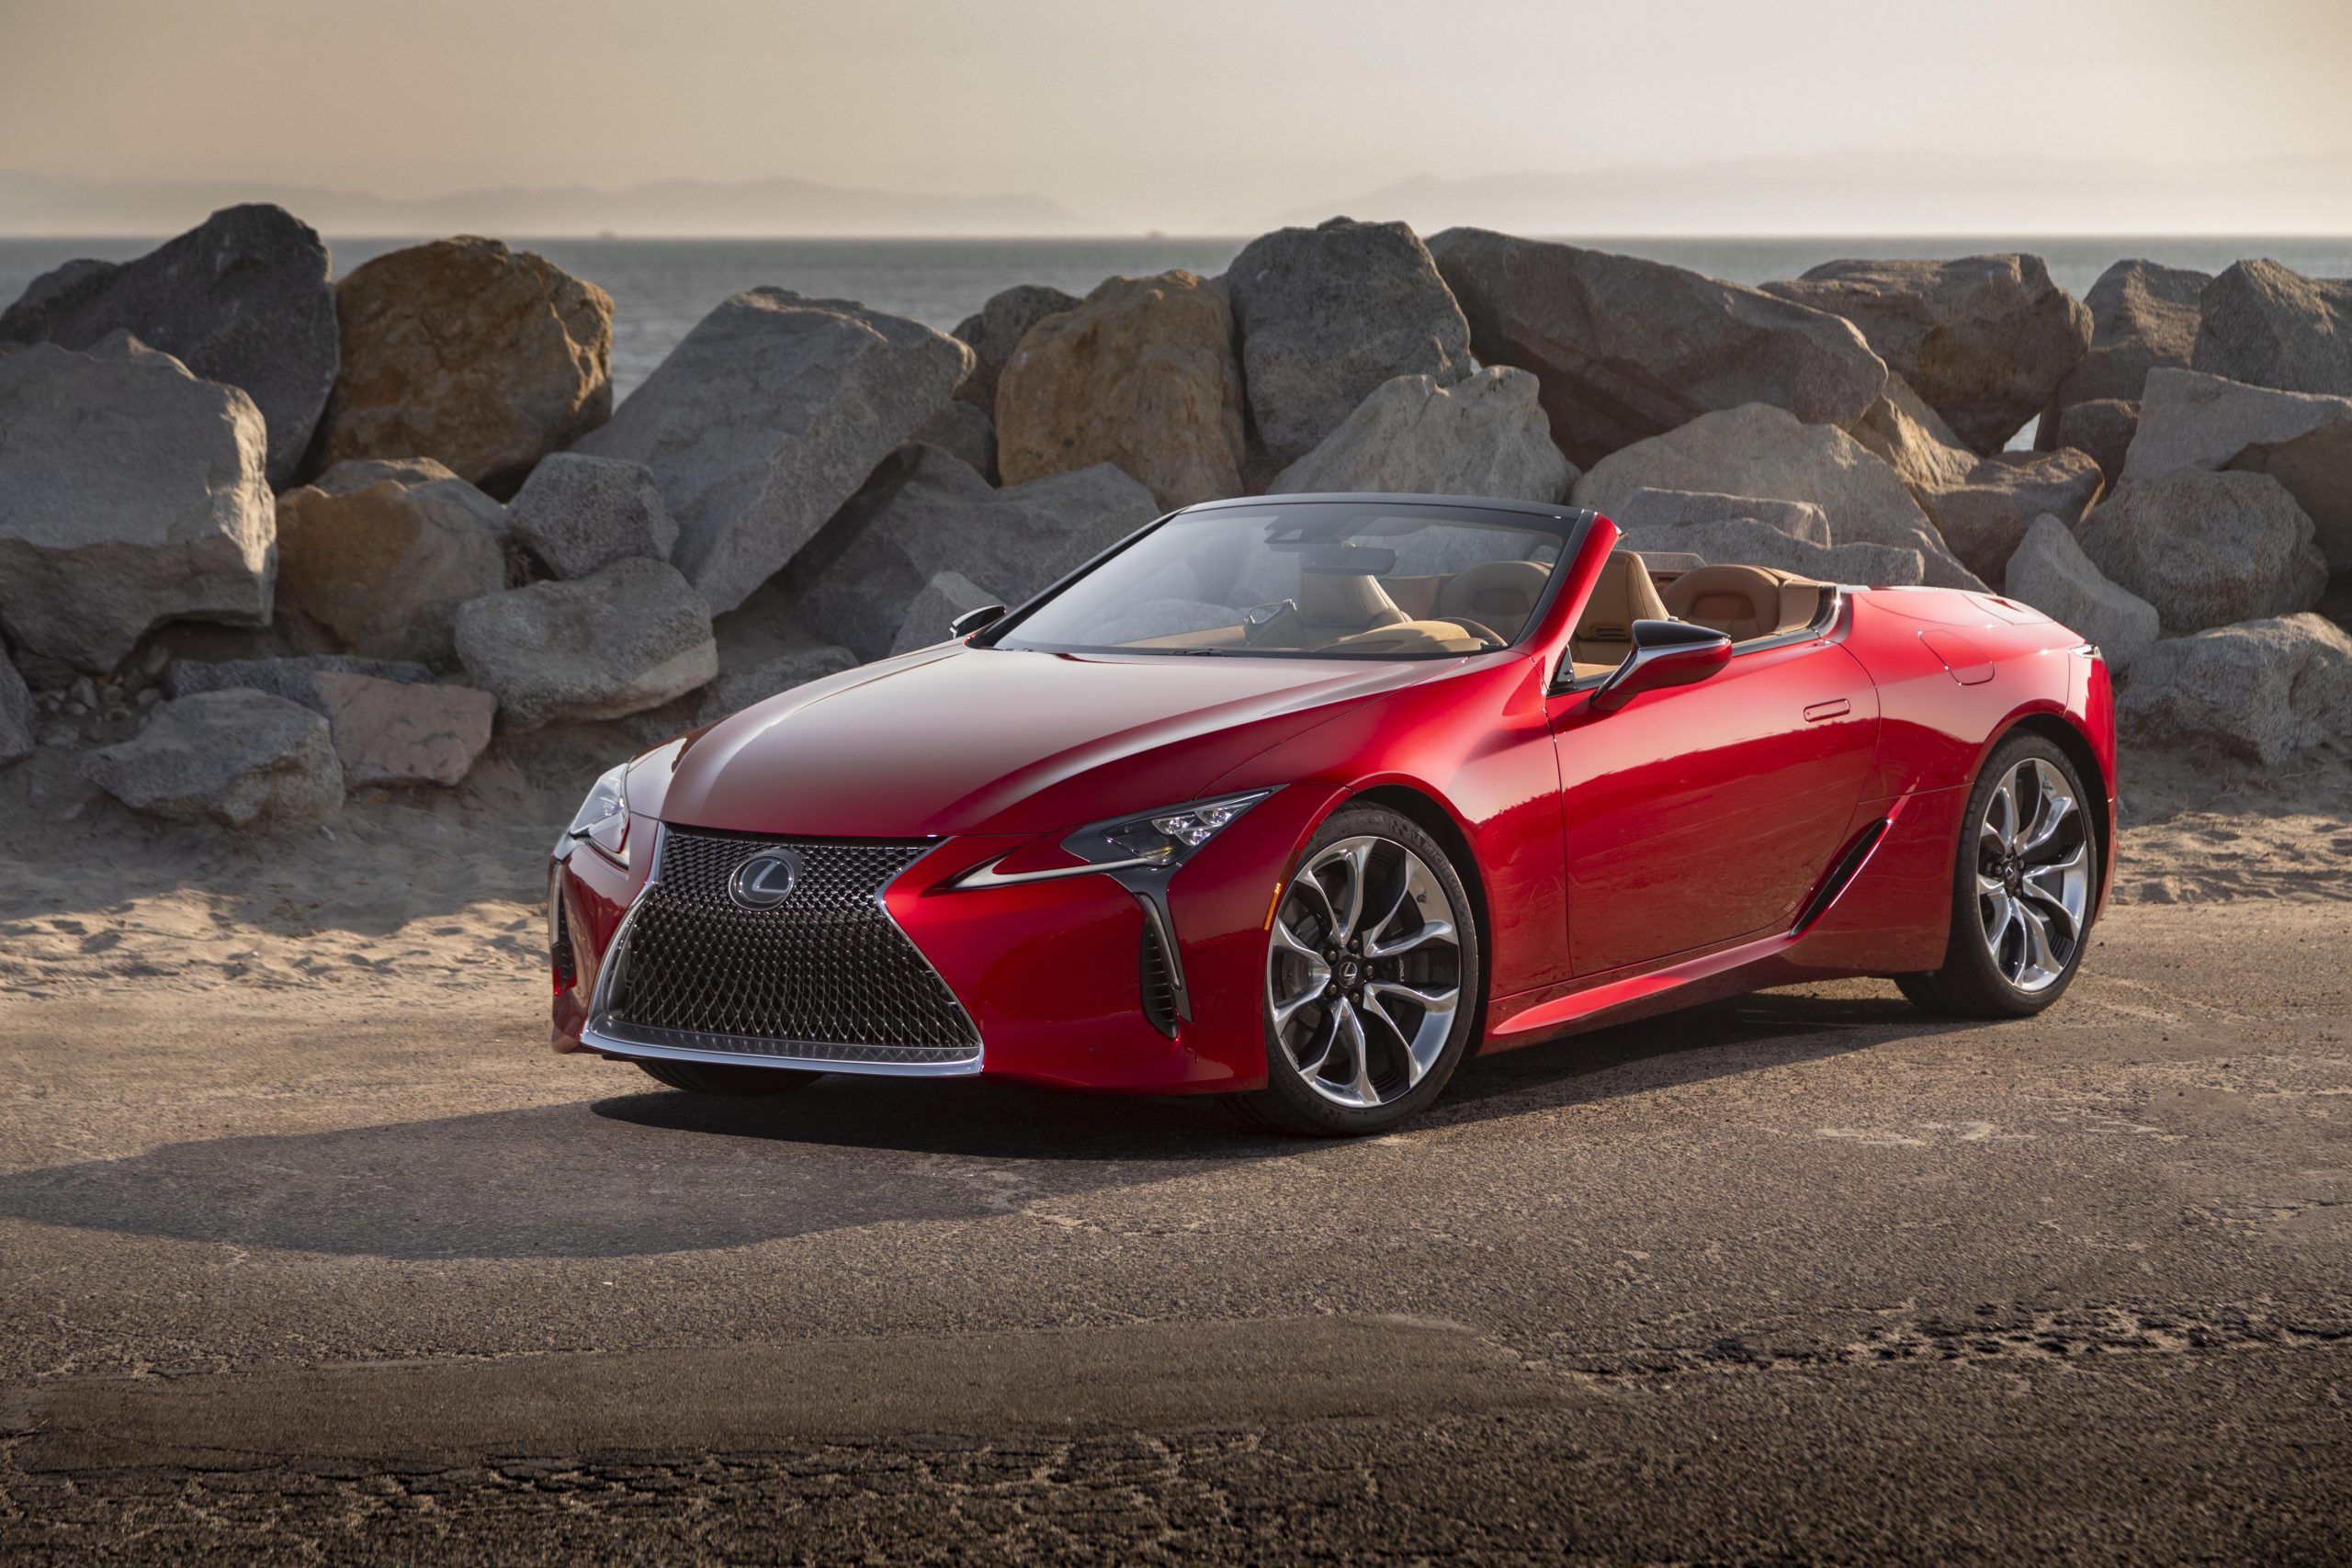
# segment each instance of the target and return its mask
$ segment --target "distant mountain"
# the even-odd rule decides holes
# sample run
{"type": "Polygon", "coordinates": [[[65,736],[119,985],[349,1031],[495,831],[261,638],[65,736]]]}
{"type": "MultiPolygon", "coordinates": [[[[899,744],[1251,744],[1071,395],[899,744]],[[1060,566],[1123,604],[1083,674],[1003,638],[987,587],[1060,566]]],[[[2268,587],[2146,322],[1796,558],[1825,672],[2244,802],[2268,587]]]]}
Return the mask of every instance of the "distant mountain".
{"type": "Polygon", "coordinates": [[[924,196],[825,185],[784,177],[730,183],[673,179],[605,190],[583,185],[546,187],[507,186],[418,198],[394,198],[325,186],[194,181],[101,181],[0,170],[0,235],[144,236],[183,231],[219,208],[254,200],[275,202],[329,234],[404,236],[470,232],[532,237],[613,234],[653,237],[976,236],[1084,232],[1082,221],[1055,202],[1025,195],[924,196]]]}

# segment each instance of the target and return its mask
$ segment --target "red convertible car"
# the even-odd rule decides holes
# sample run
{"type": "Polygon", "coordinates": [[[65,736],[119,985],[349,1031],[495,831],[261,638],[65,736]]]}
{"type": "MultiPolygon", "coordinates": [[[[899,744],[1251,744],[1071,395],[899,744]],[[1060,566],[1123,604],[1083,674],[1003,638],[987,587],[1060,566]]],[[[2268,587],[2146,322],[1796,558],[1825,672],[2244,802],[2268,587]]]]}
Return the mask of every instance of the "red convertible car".
{"type": "Polygon", "coordinates": [[[1761,987],[1834,976],[1889,976],[1922,1008],[1979,1017],[2024,1016],[2053,1002],[2078,967],[2113,864],[2114,754],[2109,677],[2097,648],[2029,608],[1986,592],[1836,585],[1763,568],[1630,552],[1606,518],[1575,508],[1430,496],[1299,495],[1211,502],[1164,516],[1023,606],[963,616],[952,640],[797,687],[605,773],[555,851],[550,903],[555,1047],[634,1061],[672,1087],[739,1095],[786,1091],[825,1074],[987,1076],[1086,1089],[1221,1094],[1257,1124],[1306,1134],[1376,1133],[1426,1107],[1464,1058],[1761,987]]]}

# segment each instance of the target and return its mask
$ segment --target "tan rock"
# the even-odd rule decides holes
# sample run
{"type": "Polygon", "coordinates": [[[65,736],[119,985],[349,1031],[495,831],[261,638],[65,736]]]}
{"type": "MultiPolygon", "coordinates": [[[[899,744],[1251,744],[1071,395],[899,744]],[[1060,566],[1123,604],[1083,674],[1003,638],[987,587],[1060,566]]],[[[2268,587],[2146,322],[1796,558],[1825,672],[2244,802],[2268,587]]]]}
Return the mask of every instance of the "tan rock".
{"type": "Polygon", "coordinates": [[[454,613],[460,604],[504,588],[503,508],[435,462],[340,464],[314,483],[278,498],[278,606],[281,618],[322,651],[429,662],[449,656],[454,613]]]}
{"type": "Polygon", "coordinates": [[[491,693],[462,686],[399,682],[355,673],[328,671],[315,676],[315,688],[323,702],[346,786],[420,783],[453,785],[460,782],[491,739],[496,703],[491,693]]]}
{"type": "Polygon", "coordinates": [[[499,242],[468,236],[396,251],[363,265],[336,286],[342,362],[323,421],[325,460],[425,456],[500,496],[511,495],[538,459],[604,423],[611,412],[610,359],[612,301],[603,288],[572,277],[534,253],[514,253],[499,242]]]}
{"type": "Polygon", "coordinates": [[[1941,490],[1964,482],[1979,458],[1961,442],[1942,417],[1925,403],[1901,375],[1889,371],[1883,393],[1849,431],[1855,439],[1887,463],[1914,492],[1941,490]]]}
{"type": "Polygon", "coordinates": [[[2105,481],[2097,461],[2086,452],[2068,449],[2051,453],[2005,452],[1978,461],[1961,482],[1936,490],[1914,491],[1951,550],[1971,570],[1996,583],[2035,518],[2049,513],[2072,528],[2101,496],[2105,481]]]}
{"type": "Polygon", "coordinates": [[[1109,461],[1150,488],[1159,505],[1170,508],[1240,492],[1244,448],[1241,378],[1232,352],[1233,320],[1222,296],[1192,273],[1176,271],[1149,277],[1108,279],[1074,310],[1039,321],[1023,338],[1000,379],[996,412],[1001,477],[1009,485],[1109,461]]]}

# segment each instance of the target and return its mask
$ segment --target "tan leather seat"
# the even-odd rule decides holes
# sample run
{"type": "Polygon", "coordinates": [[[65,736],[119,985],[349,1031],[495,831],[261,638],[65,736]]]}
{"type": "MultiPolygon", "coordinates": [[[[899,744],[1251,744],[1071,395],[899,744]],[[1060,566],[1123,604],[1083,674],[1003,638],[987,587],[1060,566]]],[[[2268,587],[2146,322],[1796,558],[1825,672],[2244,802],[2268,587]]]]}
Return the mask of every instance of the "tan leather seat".
{"type": "Polygon", "coordinates": [[[1673,580],[1663,595],[1668,609],[1676,617],[1724,632],[1736,643],[1802,629],[1817,615],[1826,584],[1778,570],[1740,564],[1702,566],[1673,580]]]}
{"type": "Polygon", "coordinates": [[[1438,591],[1431,612],[1432,618],[1460,616],[1483,625],[1508,640],[1516,637],[1531,617],[1549,581],[1549,567],[1527,560],[1501,560],[1479,564],[1452,575],[1438,591]]]}
{"type": "Polygon", "coordinates": [[[1634,620],[1672,618],[1642,561],[1634,551],[1611,551],[1572,633],[1571,660],[1577,665],[1619,665],[1632,650],[1631,627],[1634,620]]]}
{"type": "Polygon", "coordinates": [[[1408,618],[1375,579],[1364,574],[1307,570],[1301,572],[1295,602],[1297,621],[1312,637],[1343,635],[1396,624],[1408,618]]]}

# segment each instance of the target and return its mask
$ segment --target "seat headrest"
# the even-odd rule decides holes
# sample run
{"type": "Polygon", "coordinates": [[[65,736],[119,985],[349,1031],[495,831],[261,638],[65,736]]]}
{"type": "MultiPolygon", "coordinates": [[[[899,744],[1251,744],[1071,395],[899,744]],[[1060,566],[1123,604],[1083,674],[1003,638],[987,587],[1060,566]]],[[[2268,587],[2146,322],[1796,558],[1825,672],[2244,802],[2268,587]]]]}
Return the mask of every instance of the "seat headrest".
{"type": "Polygon", "coordinates": [[[1779,628],[1781,615],[1781,574],[1760,567],[1727,564],[1704,566],[1680,575],[1668,587],[1667,607],[1679,617],[1726,633],[1735,642],[1765,636],[1779,628]]]}
{"type": "Polygon", "coordinates": [[[1549,580],[1550,568],[1526,559],[1484,562],[1453,574],[1439,588],[1432,613],[1439,617],[1458,616],[1475,620],[1506,637],[1515,637],[1532,614],[1549,580]]]}
{"type": "Polygon", "coordinates": [[[1669,614],[1639,556],[1630,550],[1616,550],[1608,557],[1572,635],[1574,642],[1629,643],[1634,619],[1668,619],[1669,614]]]}

